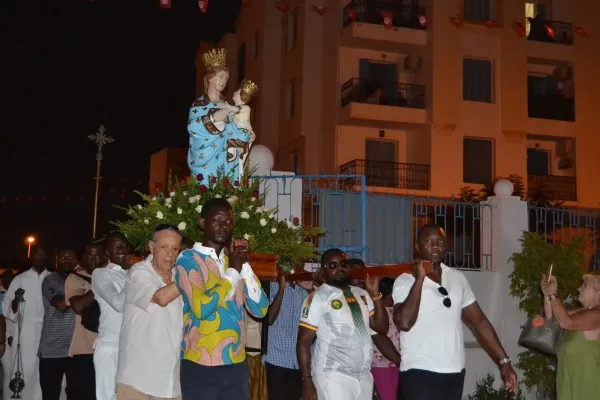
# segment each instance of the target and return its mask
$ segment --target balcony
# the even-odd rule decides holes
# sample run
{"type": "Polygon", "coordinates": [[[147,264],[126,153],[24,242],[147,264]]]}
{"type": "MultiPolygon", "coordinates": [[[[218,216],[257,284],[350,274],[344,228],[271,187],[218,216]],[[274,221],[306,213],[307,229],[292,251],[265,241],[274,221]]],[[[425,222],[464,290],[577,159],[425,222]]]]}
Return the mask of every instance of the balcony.
{"type": "Polygon", "coordinates": [[[573,46],[573,29],[572,24],[563,22],[547,20],[538,20],[531,18],[529,19],[530,27],[530,31],[527,37],[528,40],[532,41],[565,45],[569,46],[573,46]]]}
{"type": "Polygon", "coordinates": [[[528,175],[528,192],[529,196],[536,200],[563,201],[577,201],[577,192],[576,177],[568,176],[544,176],[528,175]]]}
{"type": "Polygon", "coordinates": [[[361,80],[354,78],[343,84],[341,88],[341,104],[340,123],[352,122],[365,126],[377,126],[401,129],[408,129],[415,125],[425,124],[427,120],[425,105],[425,86],[419,85],[396,83],[385,83],[366,80],[361,80]]]}
{"type": "Polygon", "coordinates": [[[381,128],[408,129],[417,125],[425,124],[427,120],[425,105],[425,87],[421,85],[408,84],[391,82],[387,83],[355,79],[354,77],[341,86],[341,104],[342,110],[339,115],[339,123],[344,124],[348,122],[364,126],[380,126],[381,128]]]}
{"type": "Polygon", "coordinates": [[[406,189],[425,190],[429,190],[430,186],[430,166],[421,164],[413,164],[390,162],[355,159],[339,167],[340,174],[365,175],[367,186],[374,186],[406,189]]]}
{"type": "Polygon", "coordinates": [[[528,95],[528,116],[531,118],[547,119],[551,120],[573,122],[575,121],[575,103],[573,98],[566,98],[558,94],[554,95],[528,95]]]}
{"type": "MultiPolygon", "coordinates": [[[[343,31],[341,44],[345,46],[370,49],[374,48],[373,40],[397,45],[402,43],[421,46],[425,46],[427,42],[427,26],[426,11],[424,7],[403,5],[395,0],[378,0],[366,2],[352,1],[342,10],[342,19],[343,31]],[[388,13],[391,17],[391,29],[386,29],[384,18],[388,13]]],[[[386,51],[385,47],[377,50],[386,51]]]]}

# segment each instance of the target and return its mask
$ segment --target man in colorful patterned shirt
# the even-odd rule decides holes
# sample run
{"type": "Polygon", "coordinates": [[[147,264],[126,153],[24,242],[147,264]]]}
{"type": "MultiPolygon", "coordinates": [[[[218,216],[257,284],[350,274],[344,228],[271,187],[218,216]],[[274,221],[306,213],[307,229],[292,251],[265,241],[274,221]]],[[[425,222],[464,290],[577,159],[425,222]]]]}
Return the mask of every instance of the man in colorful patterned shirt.
{"type": "Polygon", "coordinates": [[[224,199],[214,198],[205,202],[200,215],[199,224],[204,233],[203,243],[196,243],[193,248],[182,253],[177,262],[175,282],[182,294],[184,305],[183,313],[184,327],[181,354],[181,386],[183,398],[208,400],[225,399],[245,400],[249,397],[248,370],[245,351],[245,314],[246,310],[259,319],[265,317],[269,302],[249,264],[249,249],[247,241],[232,239],[234,221],[230,203],[224,199]]]}

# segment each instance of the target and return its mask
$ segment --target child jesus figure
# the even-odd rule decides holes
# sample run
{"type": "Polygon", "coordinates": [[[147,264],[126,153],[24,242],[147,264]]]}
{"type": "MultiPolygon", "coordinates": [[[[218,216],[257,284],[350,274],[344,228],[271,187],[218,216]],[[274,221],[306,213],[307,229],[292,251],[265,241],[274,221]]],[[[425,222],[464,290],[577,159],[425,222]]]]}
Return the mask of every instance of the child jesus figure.
{"type": "Polygon", "coordinates": [[[240,180],[243,174],[245,163],[251,147],[256,137],[250,122],[251,109],[247,104],[258,90],[257,85],[252,81],[244,79],[241,83],[239,89],[233,94],[233,102],[238,107],[238,111],[233,116],[233,121],[239,129],[246,130],[250,138],[248,142],[235,139],[228,140],[227,144],[228,162],[235,162],[237,157],[239,164],[239,168],[240,180]]]}

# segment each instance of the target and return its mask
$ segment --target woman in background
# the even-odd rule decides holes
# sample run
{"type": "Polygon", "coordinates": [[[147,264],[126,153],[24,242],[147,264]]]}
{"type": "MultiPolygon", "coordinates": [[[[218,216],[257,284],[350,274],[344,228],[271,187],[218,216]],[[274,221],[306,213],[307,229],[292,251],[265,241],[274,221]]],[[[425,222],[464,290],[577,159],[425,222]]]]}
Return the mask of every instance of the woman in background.
{"type": "Polygon", "coordinates": [[[374,335],[374,354],[372,366],[372,373],[374,380],[375,387],[379,396],[380,400],[396,400],[398,384],[400,359],[399,344],[400,338],[392,316],[393,305],[392,294],[394,279],[390,278],[382,278],[379,283],[379,289],[382,295],[382,301],[388,313],[389,319],[389,329],[387,335],[380,334],[374,335]]]}
{"type": "Polygon", "coordinates": [[[600,392],[600,276],[592,275],[584,275],[582,285],[578,290],[579,295],[577,299],[583,308],[567,310],[558,296],[558,287],[555,275],[548,278],[544,275],[541,282],[541,288],[544,295],[544,310],[546,319],[553,318],[564,331],[556,346],[557,354],[557,400],[597,400],[600,392]]]}

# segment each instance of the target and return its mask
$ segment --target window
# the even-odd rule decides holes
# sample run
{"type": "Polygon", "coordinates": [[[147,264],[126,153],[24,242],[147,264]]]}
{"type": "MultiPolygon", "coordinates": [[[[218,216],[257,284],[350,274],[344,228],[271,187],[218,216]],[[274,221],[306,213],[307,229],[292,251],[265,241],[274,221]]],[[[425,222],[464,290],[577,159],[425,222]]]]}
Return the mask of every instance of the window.
{"type": "Polygon", "coordinates": [[[245,74],[246,54],[246,44],[244,43],[240,46],[238,54],[238,84],[245,78],[245,74]]]}
{"type": "Polygon", "coordinates": [[[527,2],[525,5],[526,30],[526,35],[529,36],[531,29],[531,19],[539,18],[541,20],[547,20],[549,17],[548,8],[546,4],[541,3],[527,2]]]}
{"type": "Polygon", "coordinates": [[[367,185],[374,186],[397,187],[398,183],[397,148],[397,141],[383,140],[367,139],[365,143],[365,159],[364,172],[367,181],[367,185]]]}
{"type": "Polygon", "coordinates": [[[468,101],[485,102],[490,103],[493,101],[492,88],[492,62],[489,60],[485,60],[469,58],[463,58],[463,100],[468,101]]]}
{"type": "Polygon", "coordinates": [[[299,165],[298,152],[296,151],[294,151],[291,156],[291,162],[293,170],[294,173],[298,174],[300,173],[299,169],[299,165]]]}
{"type": "Polygon", "coordinates": [[[259,31],[255,32],[253,39],[253,56],[255,59],[258,58],[259,54],[259,31]]]}
{"type": "Polygon", "coordinates": [[[492,8],[493,0],[464,0],[464,19],[467,21],[477,22],[492,21],[494,20],[492,14],[492,8]]]}
{"type": "Polygon", "coordinates": [[[493,141],[489,139],[463,138],[463,182],[467,183],[484,184],[492,183],[493,178],[493,141]]]}
{"type": "Polygon", "coordinates": [[[546,176],[550,175],[550,155],[549,151],[536,148],[527,148],[527,175],[546,176]]]}
{"type": "Polygon", "coordinates": [[[294,118],[295,110],[295,82],[296,81],[292,80],[287,83],[286,92],[286,119],[290,120],[294,118]]]}
{"type": "Polygon", "coordinates": [[[288,18],[287,45],[287,51],[291,51],[296,47],[297,41],[298,19],[297,9],[290,14],[288,18]]]}

